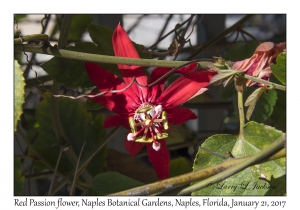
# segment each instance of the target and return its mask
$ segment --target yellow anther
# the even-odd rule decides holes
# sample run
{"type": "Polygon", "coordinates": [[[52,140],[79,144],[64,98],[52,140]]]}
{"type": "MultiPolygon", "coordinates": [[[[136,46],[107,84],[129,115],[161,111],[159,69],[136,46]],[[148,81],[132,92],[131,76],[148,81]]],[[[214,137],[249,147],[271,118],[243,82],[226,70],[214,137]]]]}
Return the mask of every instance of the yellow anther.
{"type": "Polygon", "coordinates": [[[131,130],[131,131],[133,134],[137,132],[135,124],[136,124],[134,118],[133,117],[129,117],[128,121],[129,119],[129,123],[131,130]]]}
{"type": "Polygon", "coordinates": [[[164,139],[168,137],[168,133],[159,133],[161,134],[156,134],[155,137],[156,140],[159,140],[164,139]]]}
{"type": "Polygon", "coordinates": [[[152,108],[153,110],[153,106],[149,105],[146,106],[141,108],[140,108],[136,110],[136,113],[145,113],[151,110],[152,108]]]}
{"type": "Polygon", "coordinates": [[[162,113],[162,121],[163,119],[162,123],[165,130],[168,130],[169,127],[168,124],[167,114],[164,110],[162,113]]]}
{"type": "Polygon", "coordinates": [[[134,141],[136,142],[145,143],[149,143],[153,142],[153,139],[151,138],[145,138],[144,140],[142,136],[138,136],[140,137],[136,137],[134,141]]]}

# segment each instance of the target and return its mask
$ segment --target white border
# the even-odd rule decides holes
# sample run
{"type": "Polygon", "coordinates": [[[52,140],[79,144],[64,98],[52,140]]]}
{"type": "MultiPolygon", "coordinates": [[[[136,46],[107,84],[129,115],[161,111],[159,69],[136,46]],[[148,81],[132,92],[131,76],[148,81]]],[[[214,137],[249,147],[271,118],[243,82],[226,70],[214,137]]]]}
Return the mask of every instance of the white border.
{"type": "MultiPolygon", "coordinates": [[[[228,14],[241,13],[287,13],[287,52],[288,56],[287,63],[288,70],[287,77],[288,84],[287,101],[287,136],[288,140],[287,145],[287,158],[288,162],[287,166],[288,170],[287,175],[287,197],[234,197],[232,198],[240,200],[265,200],[269,202],[274,201],[286,200],[287,202],[285,209],[294,209],[298,205],[297,201],[298,197],[299,183],[297,179],[300,171],[297,161],[299,152],[298,127],[299,107],[298,96],[299,72],[298,68],[299,64],[298,52],[299,34],[298,30],[299,24],[298,5],[293,5],[293,2],[268,0],[268,1],[255,0],[249,1],[222,1],[218,0],[212,1],[159,1],[155,0],[151,1],[134,1],[130,0],[122,1],[87,1],[81,2],[71,1],[35,1],[2,1],[0,6],[1,12],[1,65],[1,72],[2,74],[0,86],[1,94],[1,140],[0,154],[1,176],[0,182],[1,190],[1,200],[0,206],[4,208],[15,209],[14,205],[13,188],[13,131],[13,61],[12,57],[13,53],[12,41],[7,41],[12,39],[13,23],[12,21],[14,13],[107,13],[133,13],[137,14],[150,13],[224,13],[228,14]]],[[[75,200],[82,199],[82,197],[63,197],[67,200],[75,200]]],[[[165,200],[174,200],[176,197],[164,197],[165,200]]],[[[132,209],[137,207],[122,207],[122,209],[132,209]]],[[[29,197],[37,199],[45,199],[44,197],[29,197]]],[[[46,199],[59,199],[57,197],[50,197],[46,199]]],[[[164,209],[167,207],[154,207],[160,209],[164,209]]],[[[230,201],[232,197],[231,197],[224,197],[230,201]]],[[[156,197],[149,197],[149,199],[156,199],[156,197]]],[[[204,199],[201,197],[196,197],[195,199],[204,199]]],[[[25,207],[25,209],[32,209],[32,207],[25,207]]],[[[188,201],[188,197],[182,197],[188,201]]],[[[115,197],[112,199],[121,199],[115,197]]],[[[212,209],[220,209],[215,207],[212,209]]],[[[218,197],[211,197],[215,199],[218,197]]]]}

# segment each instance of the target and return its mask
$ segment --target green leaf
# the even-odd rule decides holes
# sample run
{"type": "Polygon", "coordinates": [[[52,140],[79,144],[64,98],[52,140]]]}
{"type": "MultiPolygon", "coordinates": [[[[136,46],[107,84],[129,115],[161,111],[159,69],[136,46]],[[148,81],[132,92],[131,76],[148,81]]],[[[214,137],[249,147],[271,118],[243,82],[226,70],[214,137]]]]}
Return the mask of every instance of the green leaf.
{"type": "Polygon", "coordinates": [[[141,50],[145,48],[143,45],[139,44],[136,43],[132,41],[132,42],[134,45],[134,46],[136,49],[140,57],[140,58],[145,59],[151,59],[152,57],[150,53],[146,53],[141,50]]]}
{"type": "Polygon", "coordinates": [[[14,129],[16,132],[17,124],[18,120],[19,120],[22,113],[23,112],[22,105],[24,102],[24,93],[25,81],[23,76],[23,72],[20,67],[20,66],[16,60],[15,59],[14,72],[14,129]]]}
{"type": "Polygon", "coordinates": [[[225,59],[228,60],[236,61],[243,60],[252,56],[254,52],[258,45],[258,43],[254,41],[250,42],[237,42],[232,45],[228,50],[225,55],[225,59]]]}
{"type": "Polygon", "coordinates": [[[14,158],[14,194],[15,196],[20,195],[23,189],[24,185],[24,180],[25,180],[24,176],[22,176],[21,166],[21,162],[19,158],[14,158]]]}
{"type": "Polygon", "coordinates": [[[182,157],[178,157],[178,158],[171,160],[170,167],[170,177],[172,177],[180,175],[186,173],[191,172],[191,165],[189,161],[186,158],[182,157]]]}
{"type": "Polygon", "coordinates": [[[72,21],[70,29],[68,36],[68,39],[73,40],[80,40],[83,33],[86,31],[87,25],[89,23],[92,21],[92,15],[86,14],[78,14],[72,16],[72,21]]]}
{"type": "Polygon", "coordinates": [[[233,80],[234,76],[237,72],[235,71],[225,70],[227,71],[218,72],[218,74],[213,77],[210,81],[210,84],[215,85],[219,85],[224,83],[224,87],[225,87],[233,80]]]}
{"type": "Polygon", "coordinates": [[[248,122],[252,114],[256,104],[261,95],[266,91],[266,87],[260,87],[262,88],[257,88],[247,99],[244,104],[244,106],[248,106],[247,112],[246,115],[246,120],[247,118],[248,122]]]}
{"type": "Polygon", "coordinates": [[[271,118],[276,125],[279,129],[285,132],[286,130],[286,95],[286,91],[276,90],[278,99],[277,100],[276,104],[274,108],[274,110],[271,116],[271,118]]]}
{"type": "MultiPolygon", "coordinates": [[[[70,149],[74,150],[78,158],[81,148],[86,140],[86,143],[82,153],[81,159],[84,159],[104,137],[105,135],[105,131],[103,127],[104,120],[104,116],[98,114],[94,119],[91,114],[87,112],[83,103],[79,101],[66,98],[60,98],[59,107],[60,119],[65,133],[71,145],[70,149]]],[[[35,115],[36,115],[36,130],[39,134],[35,142],[34,147],[53,167],[55,166],[60,149],[59,141],[57,140],[52,126],[50,106],[51,98],[51,93],[45,93],[41,102],[37,107],[35,115]]],[[[101,172],[106,163],[106,147],[103,147],[91,161],[87,168],[91,174],[95,175],[101,172]]],[[[66,155],[63,153],[61,161],[58,170],[63,174],[69,172],[73,167],[66,155]]],[[[44,166],[37,161],[36,162],[38,167],[43,168],[44,166]]]]}
{"type": "Polygon", "coordinates": [[[287,53],[283,52],[279,54],[276,60],[276,65],[272,64],[270,66],[272,70],[272,72],[275,76],[282,84],[286,85],[286,54],[287,53]]]}
{"type": "Polygon", "coordinates": [[[14,20],[18,22],[19,21],[22,19],[27,17],[27,14],[15,14],[14,16],[14,20]]]}
{"type": "Polygon", "coordinates": [[[223,100],[227,100],[231,98],[232,96],[237,94],[237,92],[235,88],[234,83],[230,83],[229,85],[223,88],[220,88],[220,93],[221,97],[223,100]]]}
{"type": "MultiPolygon", "coordinates": [[[[276,179],[285,175],[286,171],[285,172],[286,162],[284,157],[279,159],[249,167],[242,171],[218,183],[212,185],[200,190],[193,192],[192,195],[216,195],[220,196],[227,195],[265,195],[271,192],[268,190],[272,188],[280,190],[276,191],[276,195],[280,194],[281,195],[285,194],[286,187],[284,187],[280,184],[273,183],[271,179],[276,179]],[[263,177],[270,182],[269,183],[260,178],[263,177]]],[[[201,146],[205,148],[226,157],[226,152],[230,151],[234,157],[241,157],[253,155],[265,148],[280,137],[283,133],[269,126],[268,126],[254,122],[249,122],[244,127],[244,136],[243,138],[233,135],[215,135],[207,139],[201,146]]],[[[194,171],[198,169],[207,167],[216,164],[221,163],[224,159],[200,149],[195,157],[193,169],[194,171]]]]}
{"type": "MultiPolygon", "coordinates": [[[[277,98],[277,94],[276,90],[268,90],[268,92],[261,95],[257,101],[253,112],[251,116],[251,120],[254,121],[259,122],[263,122],[269,118],[272,114],[274,109],[274,107],[276,104],[277,98]]],[[[244,97],[245,99],[249,97],[252,93],[251,91],[247,91],[244,97]]],[[[256,91],[258,90],[254,90],[253,93],[256,91]]],[[[260,95],[262,93],[261,91],[260,95]]],[[[249,116],[250,116],[250,114],[249,112],[249,116]]],[[[253,108],[254,108],[254,107],[250,107],[253,108]]],[[[249,111],[250,113],[250,111],[251,109],[249,111]]]]}
{"type": "Polygon", "coordinates": [[[97,195],[97,196],[106,195],[126,190],[143,185],[144,184],[140,182],[135,180],[116,172],[106,172],[95,176],[92,182],[92,189],[89,189],[85,191],[82,195],[84,196],[88,196],[97,195]]]}
{"type": "Polygon", "coordinates": [[[274,178],[272,175],[270,182],[269,180],[269,184],[272,186],[276,186],[276,188],[270,188],[265,195],[268,196],[272,196],[276,195],[280,196],[285,195],[286,189],[286,175],[284,175],[275,179],[274,178]]]}
{"type": "Polygon", "coordinates": [[[114,53],[112,44],[112,40],[113,30],[109,28],[104,26],[100,26],[95,24],[88,24],[88,26],[87,26],[89,34],[94,43],[97,44],[98,47],[100,51],[104,52],[105,55],[112,55],[113,57],[114,53]]]}

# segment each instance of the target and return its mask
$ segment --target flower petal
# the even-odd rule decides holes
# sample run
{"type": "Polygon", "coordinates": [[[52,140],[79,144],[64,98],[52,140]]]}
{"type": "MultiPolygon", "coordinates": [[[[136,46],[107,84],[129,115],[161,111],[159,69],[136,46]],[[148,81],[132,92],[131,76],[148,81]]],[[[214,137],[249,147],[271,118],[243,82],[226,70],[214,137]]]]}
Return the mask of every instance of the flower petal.
{"type": "MultiPolygon", "coordinates": [[[[136,97],[136,94],[130,86],[129,88],[121,92],[115,93],[107,93],[101,96],[93,98],[88,99],[91,100],[104,106],[108,109],[122,116],[128,116],[128,114],[134,105],[136,105],[136,101],[141,100],[136,97]]],[[[110,72],[104,68],[95,63],[87,62],[85,64],[86,70],[90,78],[97,87],[100,92],[111,90],[121,90],[126,88],[125,84],[114,74],[110,72]]],[[[90,95],[94,95],[97,93],[90,93],[90,95]]]]}
{"type": "MultiPolygon", "coordinates": [[[[151,87],[149,92],[150,96],[147,98],[150,98],[151,101],[149,102],[155,101],[160,96],[164,89],[164,84],[167,79],[168,78],[165,78],[155,85],[151,87]]],[[[148,83],[152,83],[154,82],[167,73],[173,69],[171,68],[156,67],[152,72],[150,78],[150,82],[148,83]]],[[[197,65],[196,63],[193,63],[185,67],[181,68],[176,71],[176,73],[185,74],[189,73],[194,70],[195,70],[197,65]]]]}
{"type": "MultiPolygon", "coordinates": [[[[139,58],[139,56],[132,42],[120,24],[119,23],[113,34],[112,40],[115,56],[133,58],[139,58]]],[[[121,72],[122,76],[124,80],[125,84],[129,84],[132,80],[133,76],[135,76],[138,83],[142,85],[147,85],[147,77],[143,68],[143,67],[131,65],[118,64],[118,67],[121,72]]]]}
{"type": "Polygon", "coordinates": [[[140,143],[132,141],[127,141],[129,140],[125,139],[125,147],[127,151],[128,151],[131,156],[133,156],[139,152],[145,145],[144,143],[140,143]]]}
{"type": "Polygon", "coordinates": [[[232,67],[232,69],[237,70],[239,70],[243,72],[247,71],[256,61],[259,57],[259,55],[258,54],[254,54],[253,56],[244,60],[235,62],[232,67]]]}
{"type": "Polygon", "coordinates": [[[85,62],[85,67],[88,74],[93,83],[95,84],[100,91],[105,91],[109,90],[120,89],[124,88],[124,85],[122,85],[122,80],[120,79],[114,74],[110,72],[104,68],[95,63],[87,62],[85,62]]]}
{"type": "Polygon", "coordinates": [[[255,53],[258,52],[265,52],[269,51],[274,47],[274,43],[272,42],[265,42],[261,44],[256,48],[255,53]]]}
{"type": "Polygon", "coordinates": [[[179,107],[178,109],[177,107],[169,110],[167,110],[168,117],[168,121],[170,124],[179,125],[189,120],[196,119],[198,118],[191,110],[183,107],[179,107]]]}
{"type": "Polygon", "coordinates": [[[164,108],[168,108],[167,109],[176,107],[181,104],[184,103],[203,91],[203,90],[200,89],[208,86],[211,79],[216,73],[216,72],[215,72],[211,70],[207,71],[198,71],[187,74],[182,76],[172,83],[162,94],[157,100],[158,104],[162,104],[164,108]]]}
{"type": "Polygon", "coordinates": [[[161,140],[159,141],[160,145],[160,149],[157,151],[156,151],[152,148],[152,144],[147,144],[146,146],[148,154],[148,158],[154,169],[157,175],[159,180],[169,178],[170,172],[170,158],[168,148],[167,148],[165,140],[161,140]]]}
{"type": "Polygon", "coordinates": [[[130,129],[129,127],[128,120],[125,118],[121,117],[118,115],[110,115],[112,116],[108,116],[105,120],[104,124],[104,128],[108,128],[118,126],[122,126],[128,129],[130,129]]]}
{"type": "MultiPolygon", "coordinates": [[[[134,114],[130,112],[131,103],[128,101],[132,100],[127,96],[122,94],[114,94],[110,96],[106,96],[104,95],[92,98],[87,98],[105,107],[109,110],[116,113],[121,116],[125,118],[132,114],[134,114]]],[[[98,93],[92,92],[88,95],[94,95],[98,93]]]]}

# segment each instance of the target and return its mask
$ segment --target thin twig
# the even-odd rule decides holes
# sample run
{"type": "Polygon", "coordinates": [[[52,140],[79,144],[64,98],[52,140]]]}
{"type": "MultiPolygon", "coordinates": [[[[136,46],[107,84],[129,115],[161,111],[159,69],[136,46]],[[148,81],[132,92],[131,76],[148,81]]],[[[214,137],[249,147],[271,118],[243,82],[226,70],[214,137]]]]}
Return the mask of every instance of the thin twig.
{"type": "Polygon", "coordinates": [[[158,36],[157,40],[156,41],[157,44],[158,42],[163,34],[164,34],[165,30],[167,27],[169,23],[173,16],[173,14],[170,14],[167,19],[159,35],[158,36]]]}
{"type": "Polygon", "coordinates": [[[154,44],[147,48],[146,48],[147,50],[152,49],[161,41],[171,34],[176,30],[180,28],[186,23],[188,22],[190,18],[187,19],[187,20],[180,24],[177,24],[175,28],[165,35],[158,40],[154,44]]]}
{"type": "Polygon", "coordinates": [[[61,146],[60,150],[59,155],[57,159],[56,165],[54,171],[52,180],[50,185],[49,194],[47,195],[51,195],[52,188],[55,180],[57,171],[58,171],[58,167],[60,162],[63,150],[61,146]]]}
{"type": "Polygon", "coordinates": [[[82,147],[79,155],[78,160],[74,174],[73,182],[72,187],[70,191],[70,196],[74,195],[75,189],[75,185],[77,176],[78,168],[82,153],[86,143],[86,141],[85,141],[82,147]]]}
{"type": "Polygon", "coordinates": [[[209,59],[197,59],[189,62],[187,62],[182,65],[171,70],[153,82],[147,85],[142,85],[140,84],[136,81],[137,84],[142,87],[151,87],[157,84],[162,80],[173,74],[179,69],[184,67],[193,63],[199,62],[205,60],[207,60],[204,62],[208,62],[212,63],[213,62],[209,59]]]}
{"type": "Polygon", "coordinates": [[[142,15],[138,18],[133,26],[130,26],[132,27],[127,30],[127,34],[131,34],[130,33],[141,21],[141,20],[147,16],[149,15],[147,14],[143,14],[145,15],[142,15]]]}
{"type": "Polygon", "coordinates": [[[238,110],[239,114],[240,128],[239,137],[242,138],[244,137],[244,128],[245,120],[244,111],[243,96],[243,92],[241,91],[237,91],[238,97],[238,110]]]}
{"type": "MultiPolygon", "coordinates": [[[[28,195],[32,194],[31,193],[31,185],[30,184],[31,180],[29,176],[28,183],[28,195]]],[[[36,158],[32,159],[32,161],[29,172],[29,175],[31,175],[32,170],[36,159],[34,159],[36,158]]]]}
{"type": "Polygon", "coordinates": [[[104,95],[108,93],[115,93],[122,92],[129,88],[136,80],[135,75],[132,79],[132,81],[124,88],[120,90],[110,90],[99,93],[94,95],[84,94],[76,97],[63,95],[52,95],[55,97],[64,97],[66,98],[77,99],[85,97],[89,98],[93,98],[98,97],[102,95],[104,95]]]}
{"type": "Polygon", "coordinates": [[[243,33],[244,33],[250,37],[258,43],[260,44],[261,42],[254,36],[250,33],[246,31],[242,28],[240,28],[239,31],[243,33]]]}
{"type": "Polygon", "coordinates": [[[231,32],[236,30],[243,25],[243,23],[253,16],[252,14],[250,15],[246,15],[241,19],[233,25],[230,27],[226,29],[221,33],[219,34],[204,45],[190,56],[186,59],[189,60],[193,60],[198,55],[202,52],[209,47],[213,45],[223,38],[224,37],[231,33],[231,32]]]}

